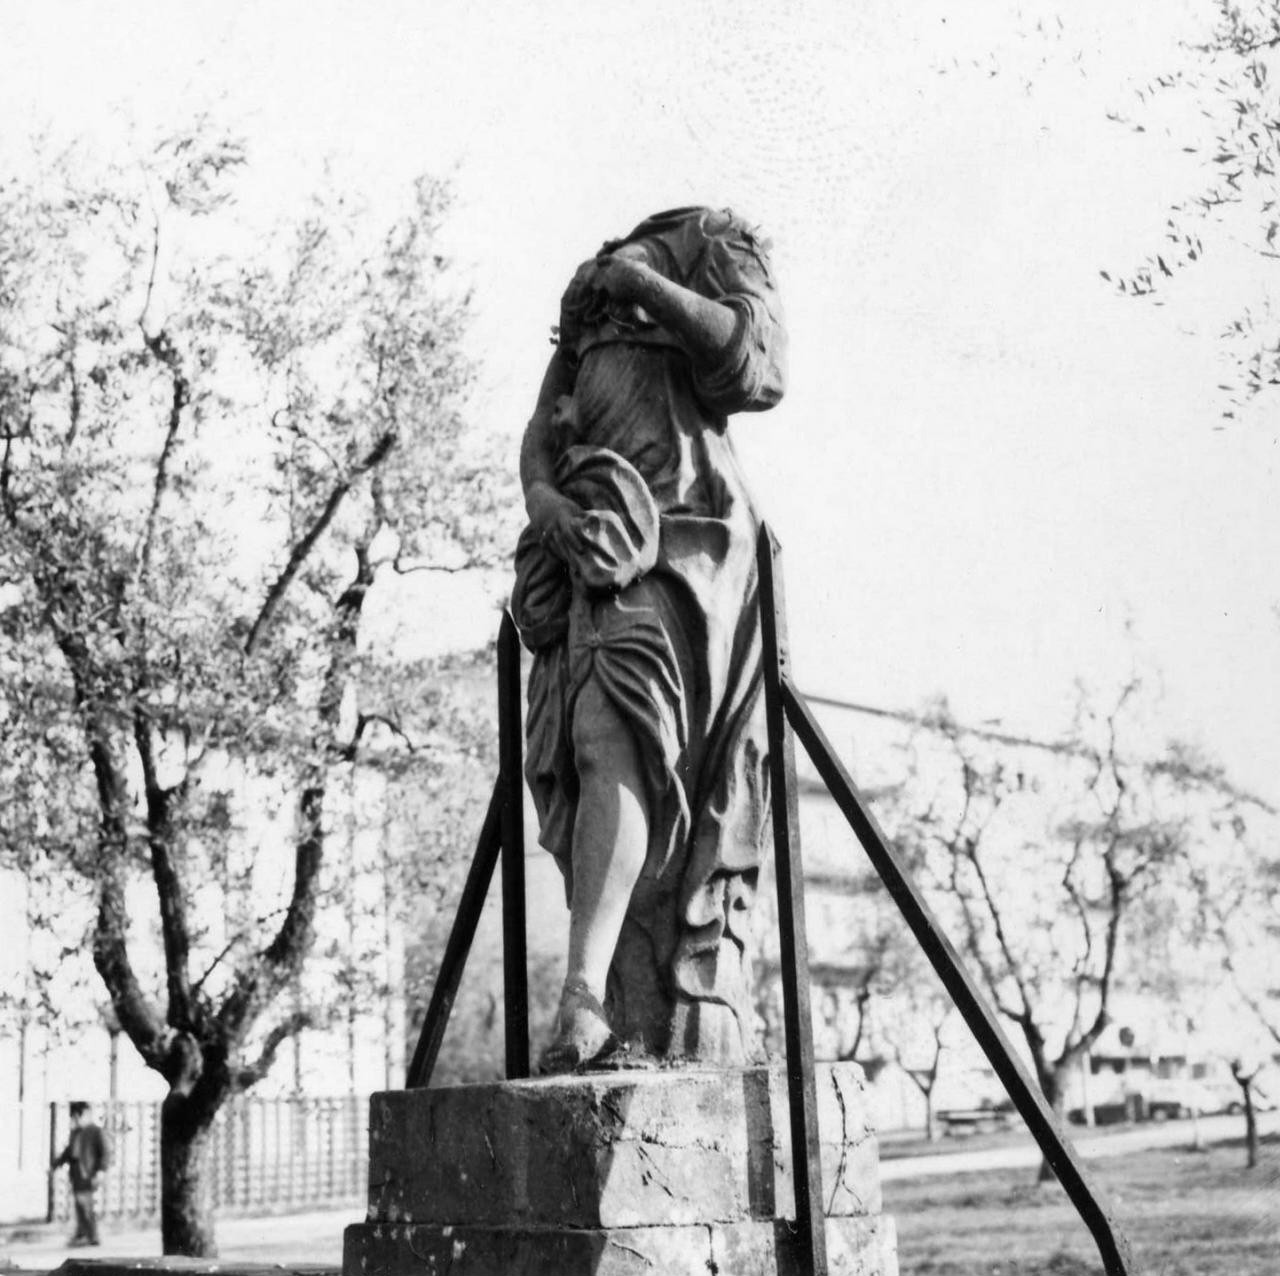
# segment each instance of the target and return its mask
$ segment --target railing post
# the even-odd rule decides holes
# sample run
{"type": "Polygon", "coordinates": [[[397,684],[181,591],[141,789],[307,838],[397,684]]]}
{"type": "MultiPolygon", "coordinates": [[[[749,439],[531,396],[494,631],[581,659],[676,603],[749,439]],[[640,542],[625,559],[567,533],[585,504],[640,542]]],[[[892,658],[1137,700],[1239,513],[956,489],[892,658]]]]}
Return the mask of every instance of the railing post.
{"type": "Polygon", "coordinates": [[[416,1048],[406,1076],[406,1088],[420,1088],[428,1084],[440,1049],[487,892],[501,848],[501,783],[500,779],[493,791],[438,974],[416,1048]]]}
{"type": "Polygon", "coordinates": [[[519,633],[509,610],[503,616],[498,642],[500,788],[502,792],[501,830],[502,840],[502,878],[506,1075],[510,1080],[530,1076],[529,1042],[523,808],[523,732],[521,708],[521,659],[519,633]]]}
{"type": "Polygon", "coordinates": [[[781,697],[782,682],[789,671],[784,597],[776,545],[769,527],[761,526],[757,547],[764,672],[781,963],[783,980],[785,1041],[797,1238],[801,1248],[799,1269],[814,1276],[828,1276],[816,1095],[803,877],[800,849],[793,742],[786,726],[781,697]]]}

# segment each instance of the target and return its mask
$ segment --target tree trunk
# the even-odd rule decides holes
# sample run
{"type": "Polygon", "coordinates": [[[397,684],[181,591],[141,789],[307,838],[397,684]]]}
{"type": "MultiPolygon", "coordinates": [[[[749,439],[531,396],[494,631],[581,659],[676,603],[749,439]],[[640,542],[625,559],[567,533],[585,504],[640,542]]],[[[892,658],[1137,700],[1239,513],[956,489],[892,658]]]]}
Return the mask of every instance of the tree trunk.
{"type": "Polygon", "coordinates": [[[1257,1066],[1246,1068],[1238,1058],[1230,1063],[1231,1075],[1241,1090],[1246,1126],[1246,1168],[1256,1168],[1258,1161],[1258,1137],[1256,1111],[1253,1098],[1253,1082],[1259,1070],[1257,1066]]]}
{"type": "MultiPolygon", "coordinates": [[[[1044,1072],[1041,1076],[1041,1087],[1046,1101],[1059,1121],[1063,1120],[1067,1087],[1066,1069],[1062,1068],[1044,1072]]],[[[1057,1177],[1047,1159],[1042,1157],[1037,1176],[1037,1184],[1056,1182],[1057,1177]]]]}
{"type": "Polygon", "coordinates": [[[162,1250],[164,1254],[208,1258],[217,1256],[206,1172],[212,1113],[202,1119],[189,1097],[172,1091],[163,1102],[161,1112],[161,1218],[162,1250]]]}
{"type": "Polygon", "coordinates": [[[936,1119],[932,1092],[932,1088],[924,1091],[925,1113],[925,1134],[928,1142],[933,1142],[937,1139],[936,1119]]]}
{"type": "Polygon", "coordinates": [[[1258,1163],[1258,1132],[1255,1106],[1253,1101],[1252,1084],[1252,1077],[1248,1081],[1240,1083],[1243,1093],[1244,1109],[1246,1128],[1246,1160],[1247,1168],[1255,1168],[1258,1163]]]}

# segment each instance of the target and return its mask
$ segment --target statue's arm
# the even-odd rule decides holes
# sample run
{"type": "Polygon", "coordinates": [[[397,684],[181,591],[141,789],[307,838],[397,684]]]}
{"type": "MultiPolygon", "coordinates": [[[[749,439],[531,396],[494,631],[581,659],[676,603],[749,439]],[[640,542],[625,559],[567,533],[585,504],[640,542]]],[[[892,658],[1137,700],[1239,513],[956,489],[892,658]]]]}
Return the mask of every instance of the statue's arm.
{"type": "Polygon", "coordinates": [[[529,521],[548,546],[563,559],[569,547],[578,541],[582,510],[573,500],[559,492],[555,484],[555,466],[559,446],[558,429],[553,420],[557,400],[572,392],[575,376],[573,368],[564,352],[558,348],[547,366],[534,411],[524,433],[520,455],[520,474],[529,521]]]}
{"type": "Polygon", "coordinates": [[[707,406],[724,415],[773,407],[784,394],[786,341],[774,290],[767,272],[748,248],[736,258],[725,248],[719,276],[706,280],[711,297],[670,280],[630,254],[625,247],[617,253],[597,260],[593,282],[619,301],[638,305],[680,339],[692,360],[695,390],[707,406]]]}
{"type": "Polygon", "coordinates": [[[599,259],[594,282],[617,300],[641,306],[652,318],[681,338],[693,359],[698,362],[715,363],[734,345],[740,322],[739,312],[730,306],[703,296],[663,276],[645,263],[619,253],[599,259]]]}

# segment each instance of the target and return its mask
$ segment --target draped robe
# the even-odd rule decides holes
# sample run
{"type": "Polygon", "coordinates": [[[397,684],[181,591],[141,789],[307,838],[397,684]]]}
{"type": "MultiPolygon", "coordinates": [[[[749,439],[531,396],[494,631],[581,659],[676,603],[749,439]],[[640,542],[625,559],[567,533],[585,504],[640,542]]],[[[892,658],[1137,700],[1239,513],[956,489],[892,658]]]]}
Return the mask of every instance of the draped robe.
{"type": "Polygon", "coordinates": [[[767,249],[748,226],[727,210],[685,209],[652,217],[605,250],[637,243],[654,270],[736,312],[730,347],[712,360],[695,358],[679,337],[633,307],[621,307],[591,289],[592,262],[582,266],[563,297],[557,341],[573,375],[571,396],[557,406],[556,486],[585,509],[587,548],[566,565],[548,554],[529,528],[518,546],[513,611],[534,657],[529,679],[526,772],[538,814],[541,842],[559,861],[572,899],[572,845],[578,790],[572,738],[573,713],[582,688],[593,679],[634,733],[643,769],[650,824],[648,849],[610,971],[605,1006],[617,1034],[659,1057],[736,1062],[750,1055],[754,1040],[748,931],[760,860],[770,835],[755,548],[758,521],[728,434],[728,415],[771,408],[783,392],[785,336],[767,249]]]}

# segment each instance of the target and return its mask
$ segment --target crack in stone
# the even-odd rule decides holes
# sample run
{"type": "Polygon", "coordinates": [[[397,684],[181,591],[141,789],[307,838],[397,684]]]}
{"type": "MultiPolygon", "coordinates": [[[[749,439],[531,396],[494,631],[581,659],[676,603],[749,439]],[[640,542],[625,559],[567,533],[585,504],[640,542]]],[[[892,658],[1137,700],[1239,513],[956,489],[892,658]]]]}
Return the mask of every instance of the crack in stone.
{"type": "Polygon", "coordinates": [[[653,1263],[651,1258],[641,1251],[625,1244],[610,1235],[607,1239],[607,1244],[623,1251],[634,1255],[642,1261],[646,1267],[652,1267],[653,1263]]]}
{"type": "Polygon", "coordinates": [[[685,1140],[675,1139],[651,1130],[642,1129],[637,1131],[633,1142],[678,1150],[698,1149],[704,1151],[719,1152],[724,1143],[720,1138],[697,1135],[685,1140]]]}
{"type": "Polygon", "coordinates": [[[843,1182],[848,1159],[847,1137],[848,1133],[848,1117],[844,1098],[837,1074],[833,1069],[829,1075],[841,1113],[840,1128],[840,1160],[837,1166],[826,1211],[828,1215],[833,1212],[837,1195],[843,1182]]]}
{"type": "Polygon", "coordinates": [[[715,1232],[712,1226],[706,1225],[708,1252],[705,1265],[710,1276],[719,1276],[720,1268],[714,1257],[715,1239],[715,1232]]]}

